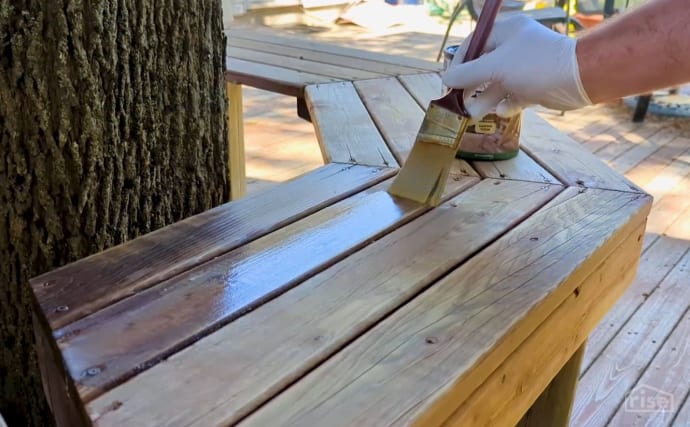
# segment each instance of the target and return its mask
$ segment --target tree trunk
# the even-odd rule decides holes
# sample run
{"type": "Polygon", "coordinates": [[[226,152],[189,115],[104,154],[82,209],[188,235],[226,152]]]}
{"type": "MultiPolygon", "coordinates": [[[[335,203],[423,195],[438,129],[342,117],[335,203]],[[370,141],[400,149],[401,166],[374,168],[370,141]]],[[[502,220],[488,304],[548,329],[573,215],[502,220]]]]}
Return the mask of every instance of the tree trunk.
{"type": "Polygon", "coordinates": [[[11,426],[51,426],[52,422],[40,383],[32,335],[29,278],[219,204],[228,200],[226,103],[223,73],[225,47],[220,0],[0,0],[0,411],[11,426]]]}

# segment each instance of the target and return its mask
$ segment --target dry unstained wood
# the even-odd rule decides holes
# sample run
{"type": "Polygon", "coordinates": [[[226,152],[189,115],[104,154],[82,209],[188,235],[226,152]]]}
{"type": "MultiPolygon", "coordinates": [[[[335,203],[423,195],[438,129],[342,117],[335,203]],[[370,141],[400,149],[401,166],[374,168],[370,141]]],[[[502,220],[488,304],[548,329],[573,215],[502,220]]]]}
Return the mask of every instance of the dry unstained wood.
{"type": "Polygon", "coordinates": [[[678,412],[673,422],[672,427],[687,427],[690,423],[690,395],[688,395],[683,403],[679,402],[678,405],[682,404],[682,406],[678,412]]]}
{"type": "Polygon", "coordinates": [[[254,29],[249,30],[243,29],[227,30],[228,38],[245,39],[260,41],[273,44],[294,47],[319,52],[330,53],[353,58],[361,58],[387,64],[391,64],[399,67],[397,73],[402,74],[407,74],[415,71],[419,72],[424,71],[438,71],[442,68],[442,64],[418,59],[412,57],[399,55],[393,55],[360,49],[349,48],[331,43],[319,42],[306,39],[302,37],[292,37],[274,32],[263,31],[254,29]]]}
{"type": "Polygon", "coordinates": [[[627,178],[634,182],[639,186],[643,188],[667,167],[680,156],[686,155],[690,154],[690,138],[682,137],[677,137],[667,145],[657,151],[629,170],[625,171],[623,167],[620,167],[619,171],[625,174],[627,178]]]}
{"type": "Polygon", "coordinates": [[[246,183],[244,133],[244,128],[242,94],[242,85],[227,82],[226,85],[226,94],[228,98],[228,157],[229,173],[230,195],[232,200],[237,200],[246,195],[246,183]]]}
{"type": "Polygon", "coordinates": [[[545,207],[391,315],[297,383],[254,413],[241,424],[245,426],[286,425],[317,425],[327,418],[329,426],[373,424],[378,425],[433,425],[442,422],[513,351],[598,264],[634,230],[642,224],[650,206],[649,198],[640,194],[592,190],[582,193],[569,188],[545,207]]]}
{"type": "MultiPolygon", "coordinates": [[[[690,222],[690,209],[685,216],[681,216],[668,231],[673,237],[662,235],[642,254],[637,276],[634,282],[631,286],[588,338],[588,346],[583,363],[583,373],[595,359],[599,356],[606,346],[630,317],[647,299],[655,290],[664,277],[671,271],[690,247],[690,229],[686,229],[690,222]]],[[[643,241],[643,247],[650,240],[648,238],[643,241]]]]}
{"type": "Polygon", "coordinates": [[[647,240],[645,246],[652,243],[659,236],[666,233],[670,227],[674,224],[676,238],[687,234],[682,230],[687,230],[688,222],[683,222],[682,217],[687,221],[687,215],[690,211],[690,174],[686,176],[674,187],[669,188],[660,199],[655,199],[654,208],[650,214],[647,240]]]}
{"type": "MultiPolygon", "coordinates": [[[[609,144],[601,150],[596,151],[596,157],[608,164],[621,156],[630,155],[629,152],[634,151],[632,155],[639,158],[639,156],[645,157],[655,149],[655,144],[663,144],[664,140],[668,141],[677,131],[669,129],[665,129],[654,126],[642,126],[634,131],[630,131],[624,132],[620,135],[614,135],[615,141],[609,144]]],[[[604,132],[610,134],[611,130],[604,132]]]]}
{"type": "Polygon", "coordinates": [[[31,282],[39,304],[54,329],[62,327],[138,291],[181,272],[316,211],[391,176],[395,170],[354,165],[331,164],[289,181],[279,187],[220,206],[105,251],[34,278],[31,282]]]}
{"type": "MultiPolygon", "coordinates": [[[[645,161],[649,157],[670,145],[672,149],[677,147],[677,140],[681,137],[677,137],[677,130],[670,128],[664,128],[641,143],[637,144],[624,153],[611,160],[608,164],[615,170],[620,173],[626,173],[631,169],[645,161]]],[[[636,182],[637,186],[641,184],[636,182]]]]}
{"type": "MultiPolygon", "coordinates": [[[[556,374],[587,337],[588,333],[614,303],[634,277],[640,245],[639,239],[644,227],[639,227],[594,270],[554,311],[490,376],[454,413],[442,426],[446,427],[514,425],[556,374]]],[[[538,424],[541,419],[536,412],[529,415],[538,424]]],[[[541,423],[549,426],[554,424],[541,423]]]]}
{"type": "Polygon", "coordinates": [[[301,56],[296,58],[278,54],[263,52],[251,49],[246,49],[241,47],[229,46],[227,50],[227,55],[233,58],[299,71],[320,75],[327,76],[342,80],[371,79],[383,76],[379,73],[375,73],[341,65],[334,65],[322,62],[309,60],[301,56]]]}
{"type": "Polygon", "coordinates": [[[252,40],[232,37],[228,39],[228,46],[250,49],[259,52],[274,54],[289,58],[295,58],[332,65],[356,69],[365,72],[376,74],[376,77],[393,76],[403,73],[416,73],[420,70],[401,68],[397,65],[370,60],[359,57],[345,56],[335,53],[328,53],[305,49],[305,47],[295,47],[252,40]]]}
{"type": "MultiPolygon", "coordinates": [[[[393,78],[386,79],[367,80],[355,82],[354,85],[373,119],[399,163],[403,164],[407,158],[415,140],[425,113],[398,80],[393,78]]],[[[457,163],[471,176],[479,176],[468,163],[458,158],[457,163]]]]}
{"type": "MultiPolygon", "coordinates": [[[[618,426],[625,426],[644,425],[648,426],[663,425],[668,425],[680,408],[681,404],[690,391],[690,313],[686,312],[674,330],[630,392],[623,405],[619,407],[609,425],[618,426]],[[648,401],[643,403],[650,406],[639,406],[639,402],[630,399],[646,397],[655,398],[655,393],[660,397],[669,398],[668,407],[650,405],[648,401]]],[[[685,271],[690,278],[690,264],[685,271]]]]}
{"type": "Polygon", "coordinates": [[[277,66],[257,63],[236,58],[228,57],[226,60],[226,66],[225,77],[227,81],[283,94],[291,96],[302,97],[305,87],[310,84],[325,83],[338,81],[337,78],[289,69],[277,66]]]}
{"type": "Polygon", "coordinates": [[[421,107],[425,110],[427,109],[431,100],[442,97],[444,93],[443,88],[443,84],[440,75],[436,73],[424,73],[422,74],[408,75],[398,77],[400,81],[407,89],[421,107]]]}
{"type": "Polygon", "coordinates": [[[548,183],[557,184],[561,184],[558,180],[536,162],[521,149],[517,156],[513,159],[498,161],[473,161],[472,165],[479,173],[483,177],[502,179],[510,179],[548,183]]]}
{"type": "Polygon", "coordinates": [[[325,162],[353,163],[372,166],[398,166],[397,162],[387,146],[352,83],[345,82],[308,86],[305,91],[305,97],[320,145],[325,162]]]}
{"type": "Polygon", "coordinates": [[[529,109],[524,111],[520,139],[521,147],[546,169],[561,181],[571,186],[576,186],[623,191],[642,192],[637,186],[610,168],[595,156],[587,151],[579,144],[563,134],[552,126],[533,111],[529,109]]]}
{"type": "Polygon", "coordinates": [[[495,182],[485,180],[442,205],[400,228],[348,258],[235,321],[157,366],[91,402],[89,409],[93,417],[99,417],[103,426],[121,423],[207,425],[233,423],[260,405],[292,381],[302,375],[449,270],[528,215],[555,195],[560,187],[517,182],[495,182]],[[150,394],[151,387],[163,378],[173,379],[184,387],[172,386],[150,394]],[[194,410],[173,412],[162,408],[185,405],[194,410]],[[123,403],[117,410],[105,413],[114,400],[123,403]]]}
{"type": "Polygon", "coordinates": [[[589,423],[604,424],[614,414],[618,407],[656,353],[690,305],[690,294],[687,290],[690,262],[690,251],[683,258],[662,282],[659,287],[624,326],[604,350],[606,356],[596,359],[582,377],[579,388],[573,418],[575,425],[589,423]]]}

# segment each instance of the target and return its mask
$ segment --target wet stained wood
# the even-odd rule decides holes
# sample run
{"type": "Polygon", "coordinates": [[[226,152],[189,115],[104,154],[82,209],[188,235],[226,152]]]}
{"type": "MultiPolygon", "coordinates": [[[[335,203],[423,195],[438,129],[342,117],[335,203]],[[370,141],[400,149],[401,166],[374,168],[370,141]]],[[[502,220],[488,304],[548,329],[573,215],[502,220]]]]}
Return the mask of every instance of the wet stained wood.
{"type": "Polygon", "coordinates": [[[308,60],[301,56],[297,58],[233,46],[228,46],[227,51],[227,55],[233,58],[264,64],[276,66],[283,68],[336,78],[342,80],[368,79],[382,77],[380,73],[375,73],[341,65],[336,65],[315,61],[308,60]]]}
{"type": "MultiPolygon", "coordinates": [[[[355,195],[207,262],[195,268],[171,278],[56,331],[55,335],[66,363],[78,386],[83,399],[89,400],[104,390],[198,339],[345,257],[390,230],[426,211],[427,207],[405,200],[396,200],[385,191],[388,181],[363,193],[355,195]],[[100,370],[96,376],[87,374],[93,368],[100,370]]],[[[457,192],[477,182],[476,178],[464,178],[450,183],[449,190],[457,192]]]]}
{"type": "Polygon", "coordinates": [[[595,360],[581,379],[573,415],[574,425],[583,425],[587,423],[604,424],[613,416],[630,389],[636,382],[672,331],[680,318],[685,315],[690,305],[690,294],[687,289],[690,265],[690,252],[687,252],[681,260],[659,285],[659,287],[635,313],[604,350],[607,356],[595,360]]]}
{"type": "Polygon", "coordinates": [[[533,111],[528,109],[524,111],[520,142],[522,149],[538,162],[547,170],[561,181],[571,186],[583,186],[589,188],[594,188],[633,192],[642,192],[642,190],[630,181],[613,170],[575,141],[561,133],[533,111]]]}
{"type": "Polygon", "coordinates": [[[521,149],[515,158],[501,161],[473,161],[472,165],[479,173],[483,177],[501,179],[512,179],[557,184],[561,184],[558,180],[535,161],[521,149]]]}
{"type": "Polygon", "coordinates": [[[352,83],[346,82],[309,86],[305,93],[307,104],[312,121],[315,125],[316,132],[325,162],[355,163],[360,165],[381,166],[397,166],[398,164],[385,142],[375,124],[358,95],[352,83]]]}
{"type": "Polygon", "coordinates": [[[220,206],[103,252],[52,271],[31,280],[35,295],[52,328],[59,328],[150,286],[279,228],[391,176],[395,170],[354,165],[331,164],[289,181],[279,187],[220,206]]]}
{"type": "MultiPolygon", "coordinates": [[[[581,346],[591,330],[595,327],[607,310],[611,308],[633,279],[638,261],[636,255],[640,251],[642,226],[631,234],[575,289],[535,330],[489,377],[453,414],[442,426],[447,427],[514,425],[537,398],[575,351],[581,346]]],[[[547,425],[538,413],[530,413],[532,420],[538,425],[547,425]]],[[[566,401],[573,396],[563,396],[566,401]]],[[[520,425],[536,425],[529,422],[520,425]]]]}
{"type": "Polygon", "coordinates": [[[396,67],[394,73],[399,74],[408,74],[414,71],[438,71],[442,68],[442,64],[414,58],[409,56],[393,55],[359,49],[345,47],[331,43],[326,43],[309,40],[302,37],[294,37],[288,36],[283,33],[272,32],[253,29],[249,30],[245,29],[234,29],[226,32],[229,38],[254,40],[276,45],[294,47],[302,49],[354,58],[361,58],[385,64],[389,64],[396,67]]]}
{"type": "Polygon", "coordinates": [[[408,75],[397,77],[424,110],[427,109],[431,100],[442,97],[444,93],[442,80],[439,74],[435,73],[426,73],[420,74],[408,75]]]}
{"type": "Polygon", "coordinates": [[[306,86],[310,84],[326,83],[338,81],[337,78],[284,68],[279,66],[257,63],[237,58],[227,57],[226,62],[225,80],[230,82],[246,85],[265,90],[296,97],[302,97],[306,86]]]}
{"type": "Polygon", "coordinates": [[[483,181],[442,205],[389,234],[385,237],[223,328],[176,355],[174,359],[165,361],[91,402],[89,410],[105,426],[131,423],[136,420],[145,424],[223,425],[235,422],[363,332],[459,263],[518,223],[560,191],[559,187],[531,183],[483,181]],[[170,393],[149,393],[151,385],[163,377],[173,378],[185,387],[170,386],[170,393]],[[196,408],[192,411],[173,413],[151,409],[177,405],[175,401],[196,408]],[[123,403],[116,411],[104,413],[114,400],[123,403]]]}
{"type": "Polygon", "coordinates": [[[359,425],[366,422],[381,425],[416,423],[421,426],[439,424],[487,378],[480,373],[492,372],[575,288],[598,264],[634,230],[642,225],[651,204],[649,198],[639,194],[591,190],[582,193],[571,188],[498,240],[371,329],[357,340],[323,363],[310,374],[252,414],[240,426],[287,425],[316,425],[328,418],[330,426],[359,425]]]}
{"type": "MultiPolygon", "coordinates": [[[[690,326],[690,313],[685,313],[652,361],[630,392],[627,399],[641,398],[644,394],[649,397],[667,398],[668,407],[661,407],[662,401],[652,401],[652,405],[645,407],[636,406],[640,401],[630,400],[619,408],[611,420],[609,425],[618,426],[643,426],[668,425],[680,409],[680,405],[686,397],[690,391],[690,326]]],[[[690,265],[686,265],[686,272],[690,278],[690,265]]]]}

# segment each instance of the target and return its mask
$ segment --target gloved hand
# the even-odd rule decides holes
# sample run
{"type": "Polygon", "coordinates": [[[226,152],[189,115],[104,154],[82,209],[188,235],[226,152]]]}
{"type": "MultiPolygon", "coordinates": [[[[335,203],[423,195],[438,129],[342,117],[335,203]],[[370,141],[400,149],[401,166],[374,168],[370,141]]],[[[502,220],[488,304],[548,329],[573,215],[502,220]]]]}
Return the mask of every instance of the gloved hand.
{"type": "Polygon", "coordinates": [[[523,15],[517,15],[507,18],[497,19],[485,47],[483,55],[473,61],[462,64],[470,39],[469,35],[458,48],[442,79],[447,87],[465,89],[466,108],[474,119],[480,119],[494,107],[498,116],[509,117],[518,113],[525,107],[538,104],[548,108],[565,111],[579,108],[592,104],[581,83],[576,53],[576,40],[562,35],[523,15]],[[484,89],[476,98],[469,98],[478,89],[484,89]]]}

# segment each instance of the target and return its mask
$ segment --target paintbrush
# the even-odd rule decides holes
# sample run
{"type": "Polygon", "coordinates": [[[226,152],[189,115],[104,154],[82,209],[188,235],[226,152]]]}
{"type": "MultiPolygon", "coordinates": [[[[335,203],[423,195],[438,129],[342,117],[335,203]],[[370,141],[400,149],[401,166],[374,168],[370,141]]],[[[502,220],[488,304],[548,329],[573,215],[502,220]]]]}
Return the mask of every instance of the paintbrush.
{"type": "MultiPolygon", "coordinates": [[[[454,159],[471,118],[464,105],[463,90],[451,89],[443,97],[431,101],[425,115],[414,144],[405,163],[396,176],[388,190],[390,194],[434,206],[439,204],[454,159]]],[[[480,56],[490,33],[503,0],[486,0],[479,17],[476,28],[471,37],[463,62],[474,60],[480,56]]]]}

